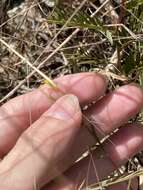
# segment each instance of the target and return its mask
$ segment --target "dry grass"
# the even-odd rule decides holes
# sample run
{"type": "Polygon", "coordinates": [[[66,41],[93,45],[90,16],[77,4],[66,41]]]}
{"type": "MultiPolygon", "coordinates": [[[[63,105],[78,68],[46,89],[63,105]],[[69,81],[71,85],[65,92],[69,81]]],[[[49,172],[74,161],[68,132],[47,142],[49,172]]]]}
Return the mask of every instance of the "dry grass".
{"type": "MultiPolygon", "coordinates": [[[[91,1],[86,0],[82,1],[77,0],[68,2],[63,0],[58,3],[54,7],[50,7],[46,0],[32,1],[25,0],[25,2],[14,7],[12,4],[1,3],[0,10],[0,90],[1,104],[10,98],[24,93],[38,87],[44,79],[52,86],[55,86],[51,79],[62,75],[86,71],[101,72],[109,77],[110,82],[108,91],[113,89],[120,85],[128,83],[132,81],[143,85],[143,15],[142,11],[143,7],[143,2],[134,0],[132,1],[112,1],[107,0],[91,1]]],[[[114,181],[114,176],[109,180],[102,181],[102,186],[106,186],[122,181],[131,179],[132,177],[141,175],[142,171],[136,171],[126,176],[122,176],[114,181]]],[[[93,189],[101,189],[97,183],[93,189]]],[[[136,118],[141,120],[142,113],[136,118]]],[[[132,162],[137,159],[133,158],[132,162]]]]}

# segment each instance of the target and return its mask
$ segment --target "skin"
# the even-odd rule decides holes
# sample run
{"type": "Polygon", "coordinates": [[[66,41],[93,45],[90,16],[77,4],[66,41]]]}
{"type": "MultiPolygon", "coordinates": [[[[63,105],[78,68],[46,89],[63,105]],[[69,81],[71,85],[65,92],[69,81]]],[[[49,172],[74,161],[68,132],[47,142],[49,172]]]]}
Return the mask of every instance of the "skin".
{"type": "MultiPolygon", "coordinates": [[[[43,86],[36,90],[27,94],[17,97],[4,104],[0,109],[0,118],[1,122],[0,129],[0,156],[2,160],[0,164],[0,184],[1,189],[6,190],[14,189],[15,190],[31,190],[35,189],[48,190],[69,190],[78,189],[82,183],[84,187],[103,179],[120,166],[128,161],[128,159],[134,155],[143,148],[143,129],[139,123],[127,124],[128,120],[137,114],[143,108],[143,91],[137,85],[133,84],[120,87],[111,93],[105,96],[105,92],[107,85],[107,81],[102,75],[91,73],[81,73],[62,77],[55,80],[61,91],[55,90],[47,86],[43,86]],[[93,145],[97,142],[93,135],[91,135],[85,126],[82,121],[83,115],[80,108],[94,101],[95,103],[84,112],[84,116],[89,118],[97,124],[92,126],[100,139],[117,128],[120,129],[105,141],[102,148],[98,148],[87,157],[75,163],[78,158],[93,145]]],[[[127,189],[127,183],[123,183],[106,188],[109,190],[127,189]]],[[[136,190],[138,185],[137,178],[132,181],[132,189],[136,190]]]]}

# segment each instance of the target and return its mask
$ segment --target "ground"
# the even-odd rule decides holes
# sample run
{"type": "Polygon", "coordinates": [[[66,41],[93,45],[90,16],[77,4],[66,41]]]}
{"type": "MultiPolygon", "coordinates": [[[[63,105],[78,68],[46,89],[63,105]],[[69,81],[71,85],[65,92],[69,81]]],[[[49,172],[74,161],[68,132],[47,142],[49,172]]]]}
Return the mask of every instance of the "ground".
{"type": "MultiPolygon", "coordinates": [[[[87,71],[100,72],[108,76],[110,83],[107,92],[121,85],[133,82],[139,83],[142,87],[143,83],[143,0],[137,0],[128,1],[122,0],[113,0],[109,1],[101,0],[82,0],[68,1],[36,0],[2,0],[0,3],[0,37],[1,41],[0,46],[0,96],[2,104],[11,98],[32,90],[42,84],[46,77],[53,78],[63,75],[87,71]],[[30,66],[33,65],[47,76],[45,77],[30,66]]],[[[133,160],[137,159],[142,165],[142,153],[139,153],[133,160]]],[[[142,112],[134,119],[142,120],[142,112]]]]}

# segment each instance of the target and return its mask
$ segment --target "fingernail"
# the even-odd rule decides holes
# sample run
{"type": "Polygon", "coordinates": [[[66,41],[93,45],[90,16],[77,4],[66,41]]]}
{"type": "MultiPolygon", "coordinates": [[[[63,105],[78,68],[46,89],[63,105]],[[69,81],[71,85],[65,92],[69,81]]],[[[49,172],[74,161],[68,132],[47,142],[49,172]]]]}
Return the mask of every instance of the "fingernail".
{"type": "Polygon", "coordinates": [[[73,95],[66,95],[61,98],[52,106],[48,112],[48,116],[50,116],[58,119],[67,120],[73,118],[73,117],[76,113],[80,111],[80,109],[79,102],[77,97],[73,95]]]}

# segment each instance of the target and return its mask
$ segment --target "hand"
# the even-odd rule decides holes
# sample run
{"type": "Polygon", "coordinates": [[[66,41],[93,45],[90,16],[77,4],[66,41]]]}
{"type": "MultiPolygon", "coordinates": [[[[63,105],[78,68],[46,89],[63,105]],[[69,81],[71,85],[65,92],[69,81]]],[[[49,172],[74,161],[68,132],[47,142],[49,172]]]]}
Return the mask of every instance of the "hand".
{"type": "MultiPolygon", "coordinates": [[[[107,83],[103,76],[93,73],[83,73],[62,77],[55,80],[62,92],[51,88],[46,85],[34,91],[11,100],[5,104],[0,109],[0,155],[2,159],[0,166],[0,187],[4,190],[31,190],[35,189],[48,190],[69,190],[78,189],[82,184],[84,187],[103,179],[118,167],[128,161],[128,159],[142,149],[143,145],[143,128],[138,124],[125,124],[128,120],[139,112],[143,106],[143,93],[140,88],[133,84],[124,86],[105,96],[104,95],[106,89],[107,83]],[[102,148],[97,148],[92,154],[75,164],[74,163],[88,148],[96,144],[96,139],[94,135],[90,134],[85,125],[82,125],[82,115],[80,107],[89,104],[94,101],[98,101],[84,112],[84,116],[91,119],[95,130],[98,134],[100,138],[110,133],[115,129],[120,127],[119,130],[103,143],[102,148]],[[62,96],[63,92],[68,95],[62,96]]],[[[127,182],[110,187],[109,190],[122,189],[123,190],[127,189],[127,182]]],[[[132,189],[137,190],[135,181],[132,189]]]]}

